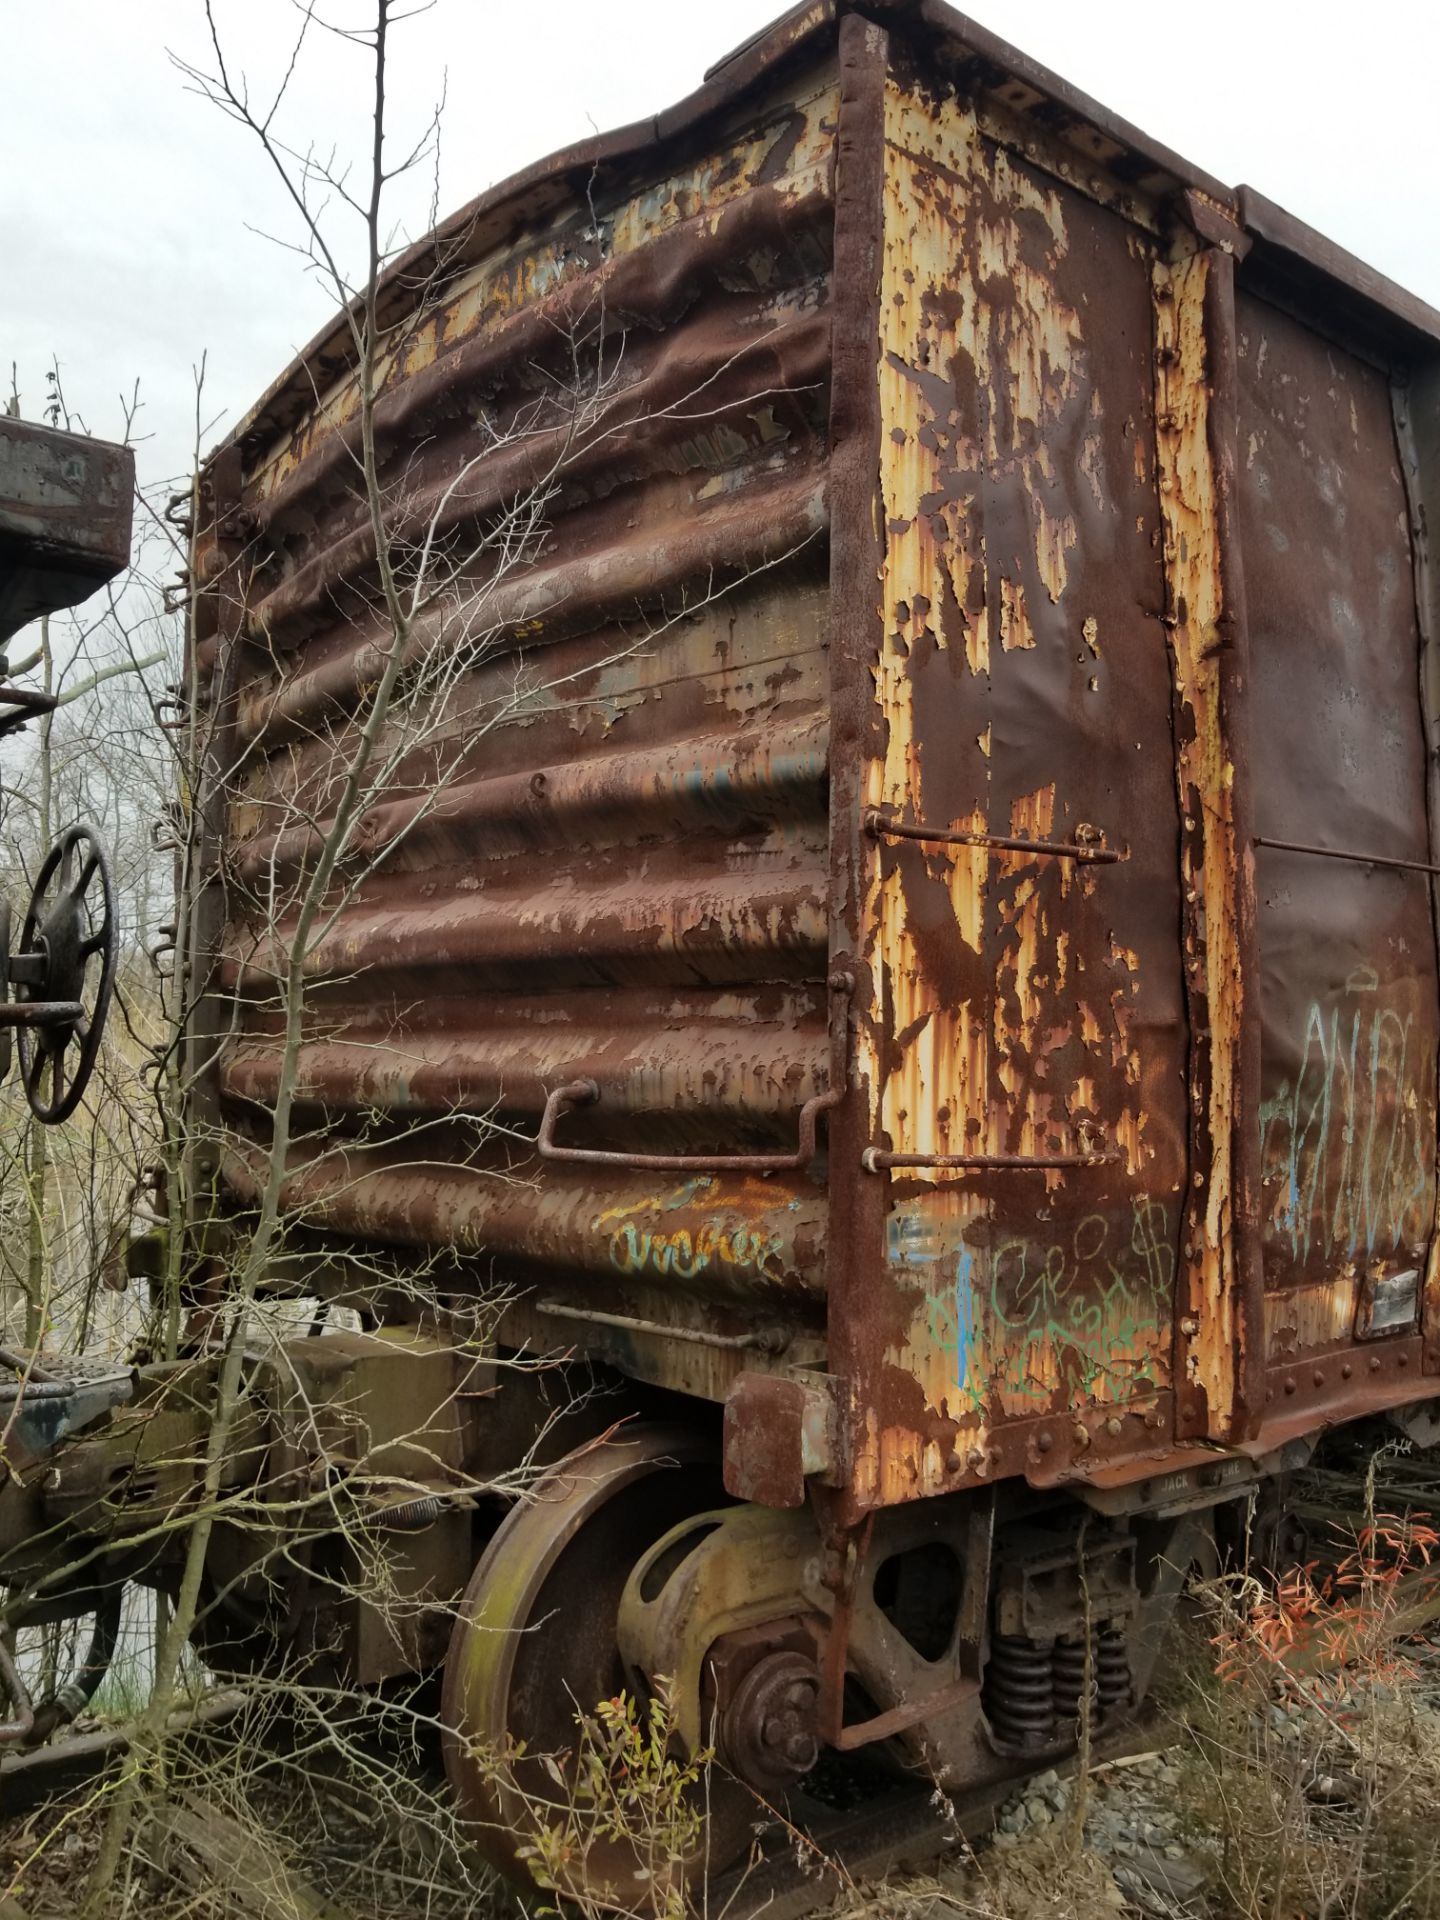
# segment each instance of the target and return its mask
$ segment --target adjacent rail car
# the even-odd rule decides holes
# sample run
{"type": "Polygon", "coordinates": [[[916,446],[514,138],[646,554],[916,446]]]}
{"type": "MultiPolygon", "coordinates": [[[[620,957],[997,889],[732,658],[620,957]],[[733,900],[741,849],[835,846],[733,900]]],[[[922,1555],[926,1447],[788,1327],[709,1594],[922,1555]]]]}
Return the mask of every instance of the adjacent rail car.
{"type": "MultiPolygon", "coordinates": [[[[197,1162],[237,1224],[265,1197],[277,1107],[292,1102],[280,1203],[290,1227],[272,1286],[361,1306],[367,1331],[292,1343],[311,1401],[334,1388],[420,1473],[405,1418],[434,1403],[425,1506],[403,1536],[437,1618],[398,1647],[348,1614],[359,1672],[444,1665],[451,1778],[496,1856],[514,1866],[553,1787],[477,1755],[573,1747],[575,1702],[671,1677],[678,1740],[719,1753],[699,1878],[830,1753],[968,1789],[1032,1768],[1073,1742],[1087,1687],[1103,1734],[1134,1710],[1185,1570],[1212,1564],[1218,1526],[1336,1422],[1408,1411],[1437,1392],[1436,598],[1427,540],[1440,495],[1440,316],[1252,192],[1212,180],[943,5],[815,0],[722,61],[677,109],[556,156],[476,200],[387,274],[374,448],[386,560],[410,603],[403,676],[376,721],[393,632],[356,455],[364,436],[351,333],[338,323],[300,357],[202,471],[189,688],[210,747],[191,967],[208,988],[191,1035],[197,1162]],[[536,1460],[537,1377],[595,1381],[580,1445],[497,1518],[445,1494],[536,1460]],[[328,846],[338,850],[288,1039],[272,959],[328,846]],[[353,821],[339,813],[346,769],[367,768],[353,821]]],[[[620,1844],[586,1855],[591,1879],[633,1900],[636,1864],[620,1844]]]]}

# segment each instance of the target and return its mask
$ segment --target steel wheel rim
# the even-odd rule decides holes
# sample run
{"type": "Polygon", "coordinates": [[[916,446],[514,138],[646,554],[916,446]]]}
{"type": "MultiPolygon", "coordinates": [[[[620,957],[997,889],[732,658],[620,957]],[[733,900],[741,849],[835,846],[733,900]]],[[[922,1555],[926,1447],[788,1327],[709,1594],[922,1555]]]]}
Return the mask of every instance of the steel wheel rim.
{"type": "MultiPolygon", "coordinates": [[[[533,1667],[541,1651],[531,1636],[545,1627],[532,1618],[550,1580],[565,1577],[577,1541],[603,1539],[619,1502],[629,1495],[652,1516],[648,1529],[658,1536],[670,1524],[666,1516],[701,1470],[718,1484],[719,1470],[713,1447],[692,1431],[646,1428],[571,1455],[545,1475],[529,1499],[508,1514],[476,1568],[459,1607],[444,1668],[442,1715],[446,1773],[481,1854],[510,1877],[531,1878],[522,1850],[533,1835],[535,1803],[545,1799],[532,1782],[521,1788],[508,1771],[492,1762],[497,1730],[512,1734],[518,1692],[522,1711],[526,1663],[533,1667]],[[679,1468],[671,1502],[645,1483],[668,1468],[679,1468]],[[476,1749],[489,1747],[492,1761],[483,1763],[476,1749]]],[[[712,1773],[699,1848],[676,1868],[687,1880],[728,1865],[754,1810],[753,1795],[716,1769],[712,1773]]],[[[642,1910],[664,1891],[636,1874],[633,1850],[601,1842],[587,1847],[586,1902],[626,1911],[642,1910]]],[[[570,1713],[569,1741],[576,1738],[566,1674],[547,1670],[547,1692],[570,1713]]],[[[603,1609],[606,1597],[582,1582],[581,1598],[603,1609]]],[[[624,1579],[624,1571],[615,1582],[616,1602],[624,1579]]]]}

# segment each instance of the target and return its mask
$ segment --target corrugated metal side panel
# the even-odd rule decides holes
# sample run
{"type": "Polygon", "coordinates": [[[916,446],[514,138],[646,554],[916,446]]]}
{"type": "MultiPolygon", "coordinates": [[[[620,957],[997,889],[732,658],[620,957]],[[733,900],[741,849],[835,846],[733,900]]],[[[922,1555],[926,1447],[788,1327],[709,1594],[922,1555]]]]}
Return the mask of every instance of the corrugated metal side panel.
{"type": "MultiPolygon", "coordinates": [[[[826,1085],[827,475],[834,77],[827,69],[800,77],[689,157],[657,150],[654,177],[592,206],[579,201],[466,272],[396,350],[380,408],[385,485],[401,530],[439,521],[451,553],[467,553],[489,517],[546,474],[539,550],[502,577],[481,553],[421,621],[417,659],[431,691],[399,712],[382,746],[389,768],[359,836],[373,871],[356,870],[310,960],[310,1015],[299,1071],[306,1133],[288,1203],[326,1245],[440,1246],[485,1259],[484,1271],[613,1311],[689,1318],[716,1301],[720,1330],[747,1322],[735,1301],[761,1296],[804,1318],[822,1288],[824,1187],[815,1173],[773,1179],[665,1176],[539,1165],[527,1152],[547,1089],[582,1074],[599,1082],[600,1104],[563,1124],[575,1144],[668,1152],[794,1148],[799,1106],[826,1085]],[[577,427],[576,384],[591,392],[577,427]]],[[[373,614],[371,537],[340,442],[356,408],[351,383],[338,376],[311,418],[252,460],[242,500],[271,556],[251,587],[237,729],[250,751],[227,825],[238,902],[224,936],[225,978],[245,1009],[220,1062],[232,1191],[253,1191],[281,1056],[260,934],[268,912],[289,925],[290,897],[355,739],[357,708],[385,637],[373,614]]],[[[688,1352],[663,1377],[701,1391],[722,1391],[726,1371],[688,1352]]],[[[657,1365],[616,1333],[598,1335],[643,1372],[657,1365]]]]}
{"type": "Polygon", "coordinates": [[[1104,1143],[1106,1163],[1055,1170],[894,1172],[883,1278],[864,1310],[860,1498],[882,1502],[935,1490],[975,1471],[1054,1470],[1086,1450],[1141,1453],[1167,1436],[1172,1301],[1187,1151],[1176,796],[1155,454],[1149,236],[993,143],[967,106],[895,74],[886,93],[886,230],[878,347],[883,416],[884,636],[876,674],[886,745],[870,769],[870,802],[887,820],[1073,844],[1100,834],[1125,860],[1105,867],[1020,851],[878,839],[870,874],[872,1076],[881,1144],[899,1153],[1049,1158],[1104,1143]]]}
{"type": "MultiPolygon", "coordinates": [[[[1253,780],[1259,838],[1424,865],[1430,855],[1414,572],[1388,378],[1274,308],[1242,293],[1239,300],[1240,470],[1257,754],[1253,780]]],[[[1380,1331],[1412,1332],[1436,1207],[1436,1041],[1440,1007],[1430,881],[1424,873],[1262,845],[1256,856],[1263,1086],[1260,1115],[1268,1362],[1275,1368],[1331,1352],[1370,1330],[1370,1301],[1379,1287],[1380,1331]]],[[[1330,1383],[1306,1371],[1290,1378],[1287,1411],[1330,1383]]]]}

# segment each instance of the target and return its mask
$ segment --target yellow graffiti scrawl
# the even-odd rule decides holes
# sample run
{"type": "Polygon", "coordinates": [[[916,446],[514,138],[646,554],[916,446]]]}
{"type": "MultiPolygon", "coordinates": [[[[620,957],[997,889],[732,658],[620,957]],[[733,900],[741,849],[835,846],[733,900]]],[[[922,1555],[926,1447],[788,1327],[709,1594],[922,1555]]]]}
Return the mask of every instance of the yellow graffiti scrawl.
{"type": "MultiPolygon", "coordinates": [[[[652,1224],[657,1205],[650,1202],[604,1210],[596,1223],[608,1236],[608,1257],[613,1268],[623,1275],[693,1280],[718,1267],[739,1269],[778,1280],[784,1279],[784,1240],[772,1230],[719,1221],[706,1221],[697,1226],[664,1227],[652,1224]]],[[[692,1182],[661,1205],[667,1212],[692,1201],[708,1181],[692,1182]]]]}

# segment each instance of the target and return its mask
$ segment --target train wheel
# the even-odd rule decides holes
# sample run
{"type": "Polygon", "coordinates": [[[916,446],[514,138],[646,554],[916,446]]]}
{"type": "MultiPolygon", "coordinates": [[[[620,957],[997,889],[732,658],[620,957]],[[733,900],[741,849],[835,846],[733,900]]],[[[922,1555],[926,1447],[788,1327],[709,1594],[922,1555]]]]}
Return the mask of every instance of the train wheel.
{"type": "Polygon", "coordinates": [[[728,1864],[742,1848],[756,1807],[754,1795],[716,1767],[708,1772],[693,1846],[683,1858],[664,1860],[662,1869],[633,1822],[620,1818],[607,1833],[603,1809],[575,1801],[579,1718],[635,1684],[622,1663],[615,1632],[621,1597],[636,1559],[680,1521],[727,1504],[714,1451],[701,1437],[683,1430],[639,1428],[569,1456],[537,1483],[530,1498],[515,1507],[492,1539],[463,1597],[445,1664],[442,1711],[447,1775],[484,1854],[510,1876],[531,1875],[537,1838],[567,1834],[579,1819],[584,1844],[564,1848],[558,1892],[631,1913],[657,1907],[677,1884],[694,1884],[728,1864]]]}

